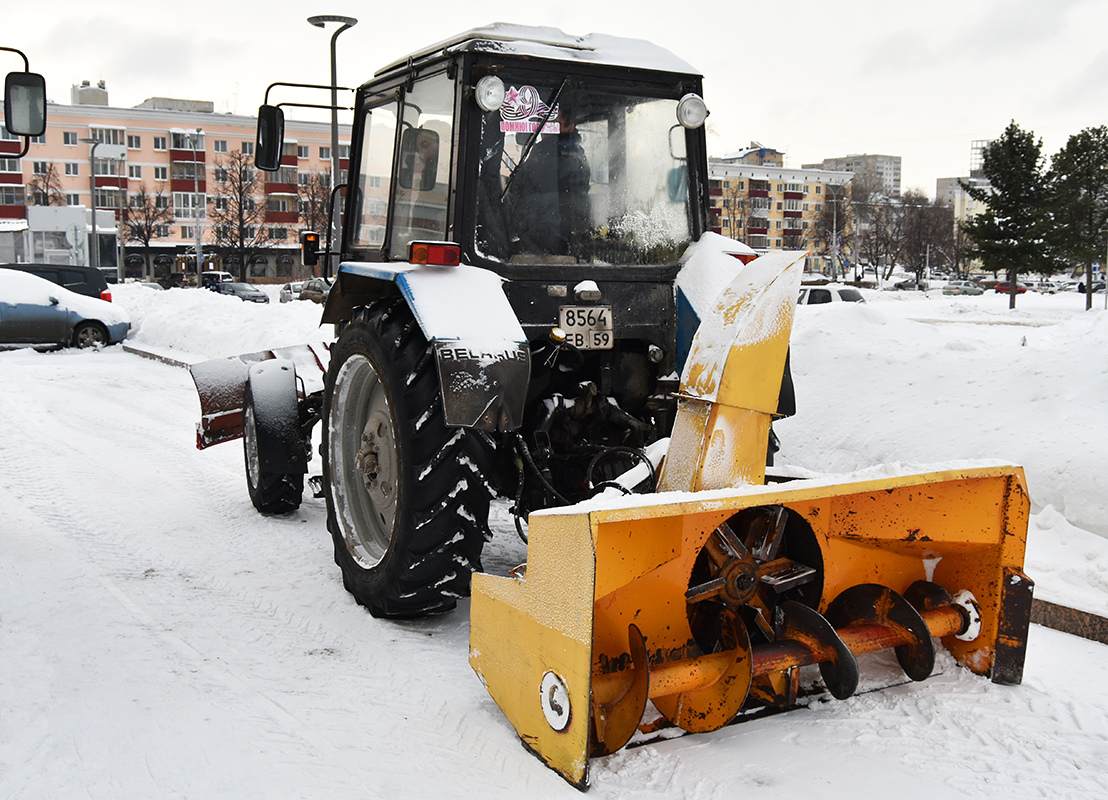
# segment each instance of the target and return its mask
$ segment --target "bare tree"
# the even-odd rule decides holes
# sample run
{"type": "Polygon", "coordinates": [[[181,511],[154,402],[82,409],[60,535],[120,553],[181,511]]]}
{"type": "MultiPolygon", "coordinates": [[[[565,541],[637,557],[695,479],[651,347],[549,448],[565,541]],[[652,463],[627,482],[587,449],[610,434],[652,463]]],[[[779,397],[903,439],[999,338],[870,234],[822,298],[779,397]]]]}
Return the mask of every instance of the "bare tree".
{"type": "Polygon", "coordinates": [[[125,242],[140,244],[145,250],[145,266],[144,273],[148,275],[153,273],[150,252],[151,240],[158,238],[158,227],[170,225],[175,219],[168,197],[161,186],[151,195],[144,182],[137,192],[129,196],[128,205],[122,211],[121,215],[123,224],[122,234],[125,242]]]}
{"type": "Polygon", "coordinates": [[[34,174],[27,185],[28,195],[31,204],[46,206],[66,206],[66,200],[57,166],[54,162],[47,162],[45,172],[34,174]]]}
{"type": "Polygon", "coordinates": [[[952,209],[938,202],[932,202],[922,192],[910,190],[902,196],[901,206],[903,217],[900,252],[903,262],[921,279],[926,266],[947,262],[953,268],[951,255],[954,226],[952,209]]]}
{"type": "Polygon", "coordinates": [[[208,214],[214,242],[230,253],[237,256],[239,279],[245,280],[250,257],[269,246],[268,228],[264,224],[266,217],[265,202],[258,199],[262,188],[251,157],[236,150],[215,161],[214,191],[209,193],[210,210],[208,214]]]}
{"type": "MultiPolygon", "coordinates": [[[[829,184],[824,187],[825,191],[824,201],[815,221],[811,239],[817,247],[822,246],[830,258],[836,253],[841,261],[843,252],[850,247],[850,235],[852,210],[849,203],[845,201],[849,191],[847,186],[829,184]]],[[[832,271],[836,273],[841,268],[841,263],[833,263],[832,271]]]]}
{"type": "MultiPolygon", "coordinates": [[[[331,175],[329,171],[318,173],[310,173],[306,184],[298,185],[299,216],[303,229],[317,232],[321,238],[321,244],[326,242],[330,224],[329,219],[331,192],[331,175]]],[[[313,268],[303,266],[298,260],[294,269],[295,277],[300,278],[310,277],[313,273],[313,268]]],[[[340,211],[336,207],[336,214],[340,211]]]]}

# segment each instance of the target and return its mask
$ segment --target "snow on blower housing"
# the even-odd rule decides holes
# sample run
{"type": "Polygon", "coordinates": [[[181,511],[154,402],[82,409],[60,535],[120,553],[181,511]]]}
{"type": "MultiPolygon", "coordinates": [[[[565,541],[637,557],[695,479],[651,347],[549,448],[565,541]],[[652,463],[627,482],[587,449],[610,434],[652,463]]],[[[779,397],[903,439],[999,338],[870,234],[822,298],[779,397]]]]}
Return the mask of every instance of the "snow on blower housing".
{"type": "MultiPolygon", "coordinates": [[[[295,347],[192,366],[202,408],[198,444],[243,437],[248,493],[261,513],[283,513],[299,507],[315,423],[322,422],[322,492],[344,586],[377,617],[410,617],[448,610],[469,591],[471,573],[480,573],[491,496],[504,496],[527,524],[528,559],[511,577],[473,575],[470,661],[526,746],[574,785],[588,786],[588,758],[619,750],[641,726],[648,699],[672,726],[703,732],[727,724],[745,709],[797,704],[799,667],[818,664],[825,688],[837,698],[853,693],[859,677],[856,655],[890,647],[914,680],[933,671],[933,636],[972,671],[1017,684],[1021,678],[1033,583],[1022,572],[1028,504],[1022,469],[1004,465],[971,465],[909,475],[891,468],[868,475],[766,482],[774,418],[794,413],[788,347],[801,264],[795,254],[771,253],[758,259],[746,245],[708,232],[708,181],[701,78],[690,66],[652,44],[603,36],[569,37],[557,30],[496,25],[468,32],[383,68],[357,91],[341,242],[328,248],[325,264],[337,263],[336,283],[322,313],[338,338],[329,346],[295,347]]],[[[260,168],[280,163],[283,115],[278,105],[260,111],[257,157],[260,168]]]]}

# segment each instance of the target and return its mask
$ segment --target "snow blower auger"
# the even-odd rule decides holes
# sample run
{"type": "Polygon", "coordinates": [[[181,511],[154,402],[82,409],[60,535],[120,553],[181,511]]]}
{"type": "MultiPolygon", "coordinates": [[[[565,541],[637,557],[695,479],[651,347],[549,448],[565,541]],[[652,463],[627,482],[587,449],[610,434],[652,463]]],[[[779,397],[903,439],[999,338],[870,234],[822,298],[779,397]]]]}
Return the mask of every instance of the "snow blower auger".
{"type": "Polygon", "coordinates": [[[579,789],[588,787],[588,760],[622,748],[640,728],[649,699],[667,721],[689,732],[708,732],[726,725],[745,709],[790,707],[797,702],[799,667],[816,664],[827,692],[840,700],[852,695],[859,681],[858,654],[891,648],[909,678],[922,681],[932,673],[937,637],[961,664],[1002,684],[1021,681],[1033,584],[1022,571],[1029,503],[1020,467],[967,465],[913,475],[895,467],[765,485],[765,459],[770,417],[775,409],[799,283],[800,262],[785,254],[770,254],[753,261],[718,298],[714,317],[702,324],[682,376],[680,409],[656,494],[606,498],[530,515],[527,567],[515,577],[473,576],[470,662],[529,750],[579,789]]]}

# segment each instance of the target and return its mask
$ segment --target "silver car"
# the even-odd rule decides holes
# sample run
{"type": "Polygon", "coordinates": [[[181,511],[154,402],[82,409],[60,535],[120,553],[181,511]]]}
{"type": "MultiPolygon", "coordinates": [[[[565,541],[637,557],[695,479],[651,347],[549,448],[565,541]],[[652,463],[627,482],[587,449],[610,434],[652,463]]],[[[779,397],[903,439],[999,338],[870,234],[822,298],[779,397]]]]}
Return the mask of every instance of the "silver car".
{"type": "Polygon", "coordinates": [[[982,295],[984,291],[981,287],[972,281],[961,280],[959,281],[952,281],[947,283],[942,290],[944,295],[982,295]]]}
{"type": "Polygon", "coordinates": [[[87,347],[107,345],[122,341],[130,328],[130,322],[124,310],[112,303],[75,293],[35,275],[16,270],[0,269],[0,346],[53,345],[87,347]]]}

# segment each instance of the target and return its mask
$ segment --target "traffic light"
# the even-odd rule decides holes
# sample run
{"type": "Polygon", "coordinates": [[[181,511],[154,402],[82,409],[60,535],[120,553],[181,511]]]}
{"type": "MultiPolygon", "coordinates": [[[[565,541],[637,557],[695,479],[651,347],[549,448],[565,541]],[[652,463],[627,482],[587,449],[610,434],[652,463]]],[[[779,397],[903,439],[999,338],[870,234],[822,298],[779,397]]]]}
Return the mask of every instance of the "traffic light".
{"type": "Polygon", "coordinates": [[[301,257],[303,266],[315,266],[318,261],[319,239],[319,234],[313,231],[300,231],[301,257]]]}

